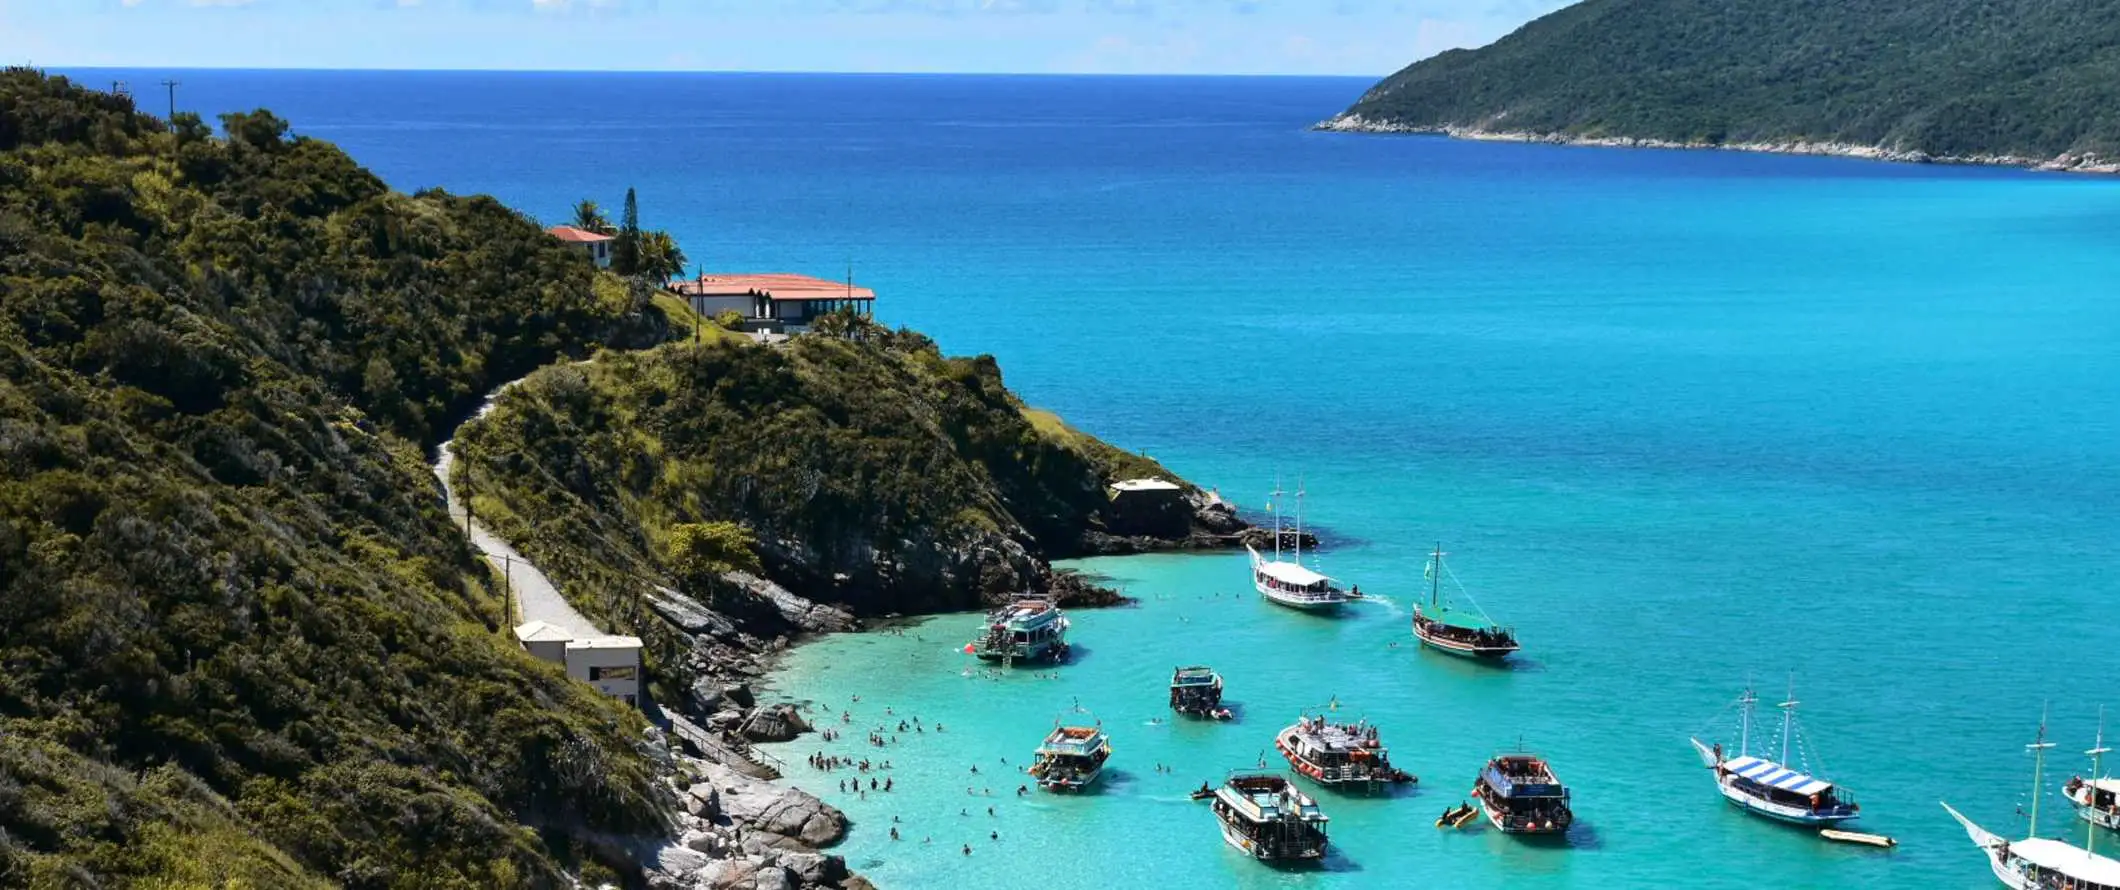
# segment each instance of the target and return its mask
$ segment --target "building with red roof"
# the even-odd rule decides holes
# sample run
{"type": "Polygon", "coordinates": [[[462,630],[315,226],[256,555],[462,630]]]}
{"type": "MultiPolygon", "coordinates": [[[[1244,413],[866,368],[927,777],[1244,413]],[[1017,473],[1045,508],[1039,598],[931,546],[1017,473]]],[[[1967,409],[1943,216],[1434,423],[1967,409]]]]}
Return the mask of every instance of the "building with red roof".
{"type": "Polygon", "coordinates": [[[686,300],[697,313],[710,318],[728,310],[742,314],[751,328],[800,332],[820,315],[847,309],[863,317],[873,317],[874,291],[848,281],[838,282],[794,273],[760,273],[740,274],[718,273],[672,283],[671,289],[686,300]]]}
{"type": "Polygon", "coordinates": [[[560,241],[577,247],[585,252],[598,268],[608,268],[611,260],[611,242],[615,240],[613,236],[591,231],[570,225],[559,225],[548,228],[547,233],[560,241]]]}

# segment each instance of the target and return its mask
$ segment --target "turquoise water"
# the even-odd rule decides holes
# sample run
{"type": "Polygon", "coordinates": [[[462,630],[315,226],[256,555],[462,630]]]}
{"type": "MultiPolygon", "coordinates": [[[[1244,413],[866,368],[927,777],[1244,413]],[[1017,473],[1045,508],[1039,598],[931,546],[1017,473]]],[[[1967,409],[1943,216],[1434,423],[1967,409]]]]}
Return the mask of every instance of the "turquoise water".
{"type": "MultiPolygon", "coordinates": [[[[207,109],[272,105],[309,133],[344,143],[396,185],[487,192],[556,220],[572,200],[640,187],[645,222],[673,229],[695,259],[714,269],[846,273],[879,290],[879,312],[963,352],[993,352],[1025,398],[1255,508],[1278,474],[1304,478],[1327,570],[1388,598],[1329,620],[1271,608],[1246,595],[1241,555],[1092,560],[1141,605],[1074,615],[1080,658],[1052,679],[963,677],[971,616],[934,618],[898,635],[842,636],[795,651],[776,691],[852,709],[849,739],[785,746],[892,759],[898,791],[857,799],[812,782],[859,821],[843,853],[888,886],[1379,886],[1508,882],[1509,886],[1988,887],[1984,864],[1936,803],[1942,797],[2006,833],[2031,784],[2024,744],[2051,700],[2056,778],[2081,769],[2100,702],[2118,703],[2120,498],[2120,181],[1820,159],[1580,149],[1305,133],[1367,86],[1358,80],[492,75],[187,72],[185,94],[207,109]],[[1377,722],[1421,790],[1385,801],[1324,795],[1338,855],[1322,873],[1286,874],[1238,860],[1185,791],[1268,750],[1273,730],[1332,697],[1377,722]],[[1895,853],[1843,848],[1727,810],[1685,744],[1753,678],[1773,697],[1792,673],[1822,761],[1865,805],[1860,827],[1902,839],[1895,853]],[[1565,847],[1431,827],[1489,755],[1522,739],[1574,785],[1582,827],[1565,847]],[[1405,614],[1427,548],[1440,540],[1464,581],[1528,646],[1512,670],[1465,664],[1413,648],[1405,614]],[[1013,768],[1078,699],[1115,735],[1114,780],[1094,796],[1016,798],[1013,768]],[[1170,667],[1198,660],[1222,668],[1244,716],[1236,725],[1169,724],[1163,697],[1170,667]],[[877,752],[860,741],[885,706],[949,727],[877,752]]],[[[2043,830],[2074,830],[2051,791],[2043,830]]]]}

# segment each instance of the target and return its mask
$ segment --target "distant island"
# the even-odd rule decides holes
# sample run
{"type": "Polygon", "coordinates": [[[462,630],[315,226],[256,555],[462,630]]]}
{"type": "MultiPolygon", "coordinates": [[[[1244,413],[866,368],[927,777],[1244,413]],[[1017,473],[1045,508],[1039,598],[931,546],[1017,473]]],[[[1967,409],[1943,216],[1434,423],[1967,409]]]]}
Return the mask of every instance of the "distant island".
{"type": "Polygon", "coordinates": [[[1739,4],[1709,0],[1587,0],[1537,19],[1486,48],[1450,51],[1413,64],[1377,84],[1346,111],[1316,126],[1323,130],[1446,134],[1462,138],[1843,155],[1901,161],[1995,164],[2087,172],[2120,171],[2120,0],[1761,0],[1739,4]]]}

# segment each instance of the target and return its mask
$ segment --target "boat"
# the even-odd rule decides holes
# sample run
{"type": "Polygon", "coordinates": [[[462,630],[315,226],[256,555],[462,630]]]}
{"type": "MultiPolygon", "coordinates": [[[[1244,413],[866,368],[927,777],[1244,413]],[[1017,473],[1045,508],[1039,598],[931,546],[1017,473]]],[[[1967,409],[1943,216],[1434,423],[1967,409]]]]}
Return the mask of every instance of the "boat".
{"type": "Polygon", "coordinates": [[[1898,843],[1894,838],[1883,835],[1847,831],[1836,829],[1821,829],[1819,833],[1822,838],[1840,843],[1857,844],[1887,849],[1896,847],[1898,843]]]}
{"type": "Polygon", "coordinates": [[[1471,819],[1479,812],[1477,808],[1468,803],[1463,802],[1446,810],[1435,822],[1435,826],[1439,828],[1455,828],[1460,827],[1471,819]]]}
{"type": "Polygon", "coordinates": [[[1501,831],[1511,834],[1560,834],[1568,831],[1573,821],[1569,789],[1561,783],[1545,760],[1529,753],[1498,755],[1490,760],[1478,777],[1473,793],[1488,821],[1501,831]]]}
{"type": "Polygon", "coordinates": [[[1705,766],[1713,771],[1718,791],[1729,803],[1747,812],[1780,821],[1807,826],[1826,826],[1859,818],[1860,806],[1833,782],[1787,765],[1797,742],[1795,712],[1798,702],[1793,698],[1793,685],[1790,698],[1780,704],[1782,715],[1779,761],[1751,754],[1749,744],[1753,712],[1758,699],[1748,687],[1738,701],[1742,723],[1738,749],[1733,757],[1720,742],[1710,745],[1697,738],[1690,739],[1705,766]]]}
{"type": "Polygon", "coordinates": [[[2092,760],[2091,778],[2073,777],[2064,785],[2064,793],[2080,819],[2108,830],[2120,830],[2120,780],[2103,774],[2102,757],[2111,750],[2103,742],[2103,713],[2101,708],[2099,730],[2096,743],[2093,748],[2085,752],[2092,760]]]}
{"type": "Polygon", "coordinates": [[[1296,493],[1297,503],[1296,529],[1292,558],[1283,559],[1280,498],[1283,493],[1277,485],[1270,496],[1269,509],[1275,516],[1273,559],[1267,559],[1255,548],[1247,544],[1255,590],[1271,602],[1295,609],[1317,611],[1331,610],[1354,598],[1331,578],[1302,564],[1301,503],[1304,493],[1300,486],[1296,493]]]}
{"type": "Polygon", "coordinates": [[[1048,662],[1055,663],[1065,660],[1069,651],[1066,635],[1070,622],[1052,599],[1044,596],[1024,595],[990,613],[984,620],[981,636],[966,648],[982,660],[1003,662],[1007,664],[1048,662]]]}
{"type": "Polygon", "coordinates": [[[1071,725],[1063,723],[1055,726],[1037,750],[1029,772],[1036,780],[1040,788],[1052,791],[1081,791],[1093,785],[1101,775],[1111,752],[1108,736],[1096,725],[1071,725]]]}
{"type": "Polygon", "coordinates": [[[1287,777],[1276,773],[1246,772],[1231,775],[1213,794],[1213,810],[1221,824],[1223,838],[1231,846],[1257,860],[1272,862],[1316,861],[1324,857],[1328,844],[1326,826],[1329,821],[1314,799],[1304,793],[1287,777]]]}
{"type": "Polygon", "coordinates": [[[1320,784],[1329,786],[1374,789],[1390,784],[1416,782],[1416,777],[1389,764],[1388,749],[1380,741],[1378,728],[1365,720],[1350,724],[1337,724],[1322,716],[1306,716],[1277,734],[1275,747],[1299,773],[1320,784]]]}
{"type": "Polygon", "coordinates": [[[1431,598],[1428,604],[1415,604],[1412,621],[1413,632],[1421,644],[1447,654],[1480,659],[1502,659],[1518,651],[1520,647],[1512,628],[1501,626],[1488,617],[1459,585],[1459,594],[1471,605],[1470,609],[1455,607],[1442,600],[1440,582],[1447,569],[1443,564],[1444,553],[1438,545],[1424,571],[1431,584],[1431,598]]]}
{"type": "Polygon", "coordinates": [[[1211,668],[1202,665],[1175,668],[1170,686],[1170,707],[1179,713],[1219,720],[1228,720],[1233,716],[1231,711],[1221,705],[1223,678],[1211,668]]]}
{"type": "Polygon", "coordinates": [[[1988,858],[1993,875],[2006,887],[2016,890],[2051,890],[2058,887],[2073,890],[2120,890],[2120,862],[2094,852],[2096,826],[2086,827],[2087,847],[2081,848],[2060,840],[2037,837],[2037,829],[2045,750],[2054,746],[2045,740],[2045,722],[2042,718],[2038,737],[2028,748],[2034,753],[2034,778],[2028,838],[2012,841],[1986,830],[1945,802],[1941,805],[1964,828],[1971,840],[1988,858]]]}

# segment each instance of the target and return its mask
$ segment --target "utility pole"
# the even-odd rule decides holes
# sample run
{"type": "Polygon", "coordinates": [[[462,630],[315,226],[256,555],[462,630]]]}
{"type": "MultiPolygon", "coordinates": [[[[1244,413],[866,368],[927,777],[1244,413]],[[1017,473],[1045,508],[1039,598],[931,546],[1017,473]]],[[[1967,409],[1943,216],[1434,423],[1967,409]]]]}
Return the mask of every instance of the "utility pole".
{"type": "Polygon", "coordinates": [[[176,124],[174,119],[175,111],[175,92],[180,82],[173,79],[165,79],[160,83],[166,88],[168,97],[168,108],[167,127],[171,137],[171,162],[173,170],[180,167],[180,147],[176,124]]]}

